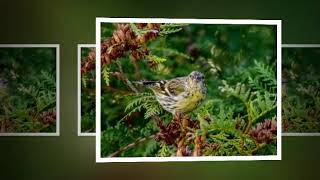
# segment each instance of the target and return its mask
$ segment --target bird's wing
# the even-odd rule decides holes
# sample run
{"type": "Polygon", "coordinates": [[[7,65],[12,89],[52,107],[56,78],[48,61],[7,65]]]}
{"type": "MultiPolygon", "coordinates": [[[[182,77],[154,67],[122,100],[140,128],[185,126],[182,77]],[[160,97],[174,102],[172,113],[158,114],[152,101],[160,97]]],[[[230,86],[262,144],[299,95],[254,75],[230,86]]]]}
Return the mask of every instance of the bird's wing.
{"type": "Polygon", "coordinates": [[[148,87],[157,93],[164,94],[162,95],[169,96],[176,96],[180,94],[185,91],[185,77],[178,77],[180,78],[176,78],[169,80],[151,81],[141,81],[138,83],[148,87]]]}
{"type": "Polygon", "coordinates": [[[149,88],[158,93],[160,93],[164,94],[165,92],[165,85],[167,82],[166,80],[162,80],[160,81],[141,81],[135,82],[135,83],[143,85],[149,88]]]}
{"type": "Polygon", "coordinates": [[[165,90],[166,90],[168,94],[176,96],[184,92],[185,90],[185,77],[180,77],[182,78],[177,78],[169,80],[165,85],[165,90]]]}

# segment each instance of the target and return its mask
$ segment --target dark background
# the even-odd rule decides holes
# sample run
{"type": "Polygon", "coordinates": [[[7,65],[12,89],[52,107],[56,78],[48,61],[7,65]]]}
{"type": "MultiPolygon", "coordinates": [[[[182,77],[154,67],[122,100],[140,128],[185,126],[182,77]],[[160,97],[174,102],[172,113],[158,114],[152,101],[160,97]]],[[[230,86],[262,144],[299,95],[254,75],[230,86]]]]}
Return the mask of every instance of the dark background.
{"type": "Polygon", "coordinates": [[[115,163],[95,164],[95,137],[77,137],[77,43],[95,43],[95,17],[155,17],[178,18],[270,19],[283,19],[283,43],[320,43],[319,2],[307,0],[296,2],[290,1],[282,3],[278,0],[260,1],[228,1],[224,0],[207,2],[198,0],[193,2],[181,1],[127,1],[122,0],[114,1],[68,1],[30,0],[26,1],[10,0],[1,0],[0,5],[0,43],[24,44],[39,43],[60,43],[61,53],[60,71],[61,81],[60,93],[61,97],[61,133],[60,137],[0,137],[0,179],[6,180],[17,179],[145,179],[258,179],[315,179],[319,176],[318,167],[320,144],[320,137],[283,137],[282,161],[212,162],[142,163],[115,163]]]}

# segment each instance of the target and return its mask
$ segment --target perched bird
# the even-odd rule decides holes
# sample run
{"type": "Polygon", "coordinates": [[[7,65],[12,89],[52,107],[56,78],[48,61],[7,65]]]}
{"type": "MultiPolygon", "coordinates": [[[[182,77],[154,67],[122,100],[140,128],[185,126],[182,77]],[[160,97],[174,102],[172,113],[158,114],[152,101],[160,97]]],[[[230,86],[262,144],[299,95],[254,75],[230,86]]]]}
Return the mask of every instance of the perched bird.
{"type": "Polygon", "coordinates": [[[178,113],[186,113],[190,112],[198,107],[203,100],[205,99],[206,93],[205,77],[202,73],[197,71],[193,71],[187,76],[174,78],[170,80],[150,81],[139,81],[139,83],[148,87],[153,91],[155,95],[157,100],[164,109],[169,112],[173,114],[178,113]]]}

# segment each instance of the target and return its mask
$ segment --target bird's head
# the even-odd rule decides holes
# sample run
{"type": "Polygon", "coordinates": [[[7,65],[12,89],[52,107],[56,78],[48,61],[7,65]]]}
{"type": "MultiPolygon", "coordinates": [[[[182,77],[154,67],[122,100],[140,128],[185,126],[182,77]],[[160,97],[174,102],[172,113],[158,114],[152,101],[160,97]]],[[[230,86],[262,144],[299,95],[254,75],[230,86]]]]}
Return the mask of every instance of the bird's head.
{"type": "Polygon", "coordinates": [[[204,74],[200,72],[196,71],[192,71],[189,75],[189,78],[194,82],[199,83],[204,82],[205,78],[204,74]]]}

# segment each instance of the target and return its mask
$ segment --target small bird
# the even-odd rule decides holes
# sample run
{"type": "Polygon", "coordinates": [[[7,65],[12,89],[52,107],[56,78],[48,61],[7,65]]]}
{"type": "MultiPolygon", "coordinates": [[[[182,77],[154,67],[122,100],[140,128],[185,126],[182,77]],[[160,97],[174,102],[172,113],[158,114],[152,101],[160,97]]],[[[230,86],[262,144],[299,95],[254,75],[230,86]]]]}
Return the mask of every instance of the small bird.
{"type": "Polygon", "coordinates": [[[139,83],[148,87],[153,91],[159,104],[167,111],[175,115],[177,113],[186,113],[190,112],[198,107],[205,98],[207,90],[206,88],[204,75],[200,72],[196,71],[192,71],[188,76],[174,78],[169,80],[151,81],[139,81],[139,83]]]}

